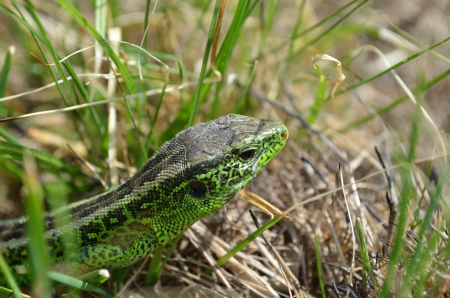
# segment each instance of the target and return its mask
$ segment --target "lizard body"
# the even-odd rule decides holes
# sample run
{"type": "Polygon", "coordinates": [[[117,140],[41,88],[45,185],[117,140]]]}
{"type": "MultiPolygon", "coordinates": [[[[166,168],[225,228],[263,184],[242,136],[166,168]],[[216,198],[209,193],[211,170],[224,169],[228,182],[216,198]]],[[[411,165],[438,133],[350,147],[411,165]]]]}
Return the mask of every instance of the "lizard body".
{"type": "MultiPolygon", "coordinates": [[[[119,268],[135,263],[150,253],[157,247],[166,243],[182,233],[199,219],[211,215],[222,207],[272,159],[283,147],[288,137],[288,132],[285,126],[278,121],[257,119],[239,115],[230,114],[211,121],[193,126],[179,133],[159,149],[135,175],[117,188],[105,193],[70,205],[63,209],[44,214],[44,219],[46,231],[45,238],[49,248],[50,260],[58,271],[74,273],[86,272],[102,268],[119,268]],[[56,226],[55,219],[59,214],[63,214],[68,224],[61,226],[56,226]]],[[[24,284],[28,283],[28,276],[17,273],[15,269],[26,266],[28,261],[27,243],[28,239],[25,235],[26,217],[0,222],[0,250],[19,283],[24,284]]],[[[7,286],[3,275],[0,269],[0,286],[7,286]]]]}

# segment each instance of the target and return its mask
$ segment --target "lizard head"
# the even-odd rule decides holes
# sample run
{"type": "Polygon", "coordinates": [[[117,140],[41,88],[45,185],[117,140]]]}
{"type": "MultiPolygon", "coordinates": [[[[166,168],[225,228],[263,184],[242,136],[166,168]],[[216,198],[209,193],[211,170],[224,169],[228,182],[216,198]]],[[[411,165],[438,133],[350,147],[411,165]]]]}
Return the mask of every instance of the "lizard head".
{"type": "Polygon", "coordinates": [[[264,167],[284,146],[288,138],[288,131],[282,123],[272,120],[262,120],[240,115],[230,114],[209,122],[196,125],[184,131],[178,136],[178,140],[186,145],[186,157],[188,164],[188,185],[191,197],[197,200],[205,211],[203,216],[210,214],[219,209],[237,194],[239,190],[261,171],[264,167]]]}

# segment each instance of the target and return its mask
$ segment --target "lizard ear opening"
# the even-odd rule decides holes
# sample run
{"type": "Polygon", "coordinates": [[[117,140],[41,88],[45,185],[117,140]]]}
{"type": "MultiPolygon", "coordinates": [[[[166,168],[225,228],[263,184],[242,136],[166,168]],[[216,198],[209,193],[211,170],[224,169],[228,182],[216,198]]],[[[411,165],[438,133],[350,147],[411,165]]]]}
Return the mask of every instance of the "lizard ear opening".
{"type": "Polygon", "coordinates": [[[207,190],[207,189],[204,183],[200,181],[192,181],[189,183],[190,189],[190,194],[195,197],[200,197],[204,196],[207,190]]]}

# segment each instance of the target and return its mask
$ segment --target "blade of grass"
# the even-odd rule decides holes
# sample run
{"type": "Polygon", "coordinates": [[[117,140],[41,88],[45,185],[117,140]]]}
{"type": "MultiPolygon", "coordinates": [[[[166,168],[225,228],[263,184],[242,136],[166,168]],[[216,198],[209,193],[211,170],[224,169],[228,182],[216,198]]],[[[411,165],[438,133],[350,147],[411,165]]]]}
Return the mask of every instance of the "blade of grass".
{"type": "MultiPolygon", "coordinates": [[[[161,92],[158,100],[157,107],[153,116],[151,116],[149,107],[148,110],[148,114],[150,115],[151,123],[150,131],[145,142],[145,148],[149,148],[151,140],[153,137],[154,144],[154,148],[159,148],[159,141],[155,134],[154,135],[156,122],[158,118],[159,111],[161,107],[163,98],[163,94],[165,94],[167,89],[166,89],[168,81],[166,83],[164,79],[165,84],[161,92]]],[[[152,53],[159,59],[165,59],[172,60],[176,62],[178,67],[176,72],[179,76],[179,80],[178,84],[183,84],[184,80],[184,72],[181,61],[175,56],[162,53],[152,53]]],[[[183,88],[180,91],[180,99],[182,97],[183,88]]]]}
{"type": "Polygon", "coordinates": [[[5,129],[4,129],[0,127],[0,136],[2,137],[10,143],[19,145],[20,143],[14,136],[5,129]]]}
{"type": "Polygon", "coordinates": [[[11,160],[6,160],[0,159],[0,170],[3,171],[11,173],[14,176],[18,179],[22,180],[24,179],[23,168],[24,167],[20,166],[15,162],[11,160]]]}
{"type": "Polygon", "coordinates": [[[318,278],[321,291],[322,295],[323,298],[326,298],[325,286],[324,285],[322,267],[321,257],[320,244],[320,233],[316,233],[315,238],[315,248],[316,258],[317,274],[317,278],[318,278]]]}
{"type": "MultiPolygon", "coordinates": [[[[10,46],[6,52],[4,59],[2,68],[0,71],[0,98],[4,97],[6,93],[7,87],[8,78],[12,63],[12,57],[14,56],[15,52],[15,48],[14,46],[10,46]]],[[[3,114],[1,113],[0,113],[1,116],[3,114]]]]}
{"type": "MultiPolygon", "coordinates": [[[[401,255],[404,244],[404,240],[409,214],[409,210],[408,206],[412,199],[414,188],[412,173],[414,165],[413,165],[419,134],[418,126],[420,117],[420,110],[419,105],[415,105],[414,114],[412,120],[412,126],[409,141],[410,146],[407,161],[408,168],[403,167],[401,170],[403,185],[399,211],[399,216],[396,234],[390,260],[385,277],[385,281],[383,285],[380,297],[387,297],[390,293],[395,276],[398,269],[398,265],[401,259],[401,255]]],[[[420,257],[422,254],[422,247],[419,239],[419,243],[416,249],[416,257],[420,257]]],[[[409,288],[410,279],[403,284],[402,288],[405,289],[409,288]]],[[[415,269],[416,261],[409,264],[415,269]]],[[[427,213],[435,211],[429,208],[427,213]]],[[[420,236],[423,236],[424,231],[422,231],[420,236]]],[[[396,294],[406,293],[401,291],[396,294]]],[[[427,226],[430,221],[426,221],[427,226]]],[[[437,204],[437,200],[435,200],[435,204],[437,204]]]]}
{"type": "MultiPolygon", "coordinates": [[[[239,34],[246,19],[251,11],[248,9],[250,1],[246,0],[240,0],[237,5],[234,17],[217,56],[216,63],[217,70],[223,75],[232,57],[232,52],[237,42],[239,34]]],[[[253,3],[259,2],[258,0],[253,3]]]]}
{"type": "MultiPolygon", "coordinates": [[[[338,130],[339,133],[344,133],[354,128],[356,128],[365,123],[373,119],[377,115],[382,115],[392,110],[399,105],[408,99],[408,95],[404,95],[395,100],[391,103],[377,110],[375,114],[370,114],[359,119],[347,125],[343,128],[338,130]]],[[[420,93],[425,91],[448,76],[450,73],[450,69],[449,69],[425,83],[419,86],[412,90],[414,94],[420,93]]],[[[338,94],[342,92],[337,92],[338,94]]]]}
{"type": "MultiPolygon", "coordinates": [[[[147,115],[148,120],[151,122],[150,131],[145,140],[144,143],[145,148],[148,148],[153,135],[154,126],[154,122],[158,117],[159,110],[162,103],[163,96],[161,95],[158,101],[158,106],[154,116],[152,116],[150,105],[148,101],[145,103],[147,115]]],[[[147,0],[146,2],[144,22],[144,28],[143,37],[141,41],[140,47],[147,47],[147,41],[149,26],[150,13],[151,1],[147,0]]],[[[139,51],[137,57],[139,75],[141,90],[145,92],[146,90],[146,86],[141,68],[141,51],[139,51]]],[[[158,149],[159,145],[156,137],[152,139],[154,139],[154,147],[158,149]]],[[[148,57],[144,55],[142,58],[145,66],[147,64],[148,57]]],[[[165,90],[167,82],[168,81],[164,80],[165,84],[161,93],[165,93],[165,90]]],[[[144,158],[147,157],[147,154],[143,154],[140,158],[144,158]]],[[[139,164],[143,161],[139,160],[137,164],[139,164]]],[[[154,8],[157,7],[155,3],[154,8]]],[[[151,65],[151,63],[148,64],[151,65]]]]}
{"type": "Polygon", "coordinates": [[[40,182],[38,178],[38,173],[35,161],[32,155],[26,154],[24,157],[24,167],[25,179],[23,182],[27,190],[27,194],[25,202],[26,212],[28,219],[26,222],[26,232],[29,238],[28,249],[30,263],[30,274],[34,282],[32,284],[32,294],[42,297],[52,297],[51,292],[51,282],[46,278],[46,274],[49,268],[48,265],[48,252],[44,234],[45,234],[44,221],[42,214],[44,214],[42,191],[40,182]]]}
{"type": "Polygon", "coordinates": [[[20,161],[24,161],[24,154],[28,154],[31,155],[35,158],[38,165],[43,168],[50,169],[61,168],[65,163],[61,159],[54,157],[54,156],[42,151],[25,147],[17,144],[7,143],[9,142],[0,141],[0,157],[8,158],[20,161]]]}
{"type": "Polygon", "coordinates": [[[212,40],[211,44],[210,59],[210,64],[214,66],[217,52],[217,48],[223,21],[224,14],[228,0],[221,0],[220,2],[220,6],[219,11],[217,15],[217,19],[215,23],[215,26],[214,31],[212,34],[213,39],[212,40]]]}
{"type": "MultiPolygon", "coordinates": [[[[105,39],[107,27],[107,0],[95,0],[95,28],[101,37],[105,39]]],[[[100,73],[103,62],[103,49],[97,41],[95,44],[94,67],[94,73],[100,73]]],[[[95,125],[100,131],[100,136],[102,139],[105,138],[105,130],[103,125],[101,125],[100,120],[94,110],[96,109],[90,108],[96,121],[95,125]]],[[[95,93],[95,88],[91,88],[91,94],[95,93]]],[[[85,93],[83,98],[88,99],[89,97],[85,93]]],[[[108,84],[112,84],[112,80],[108,80],[108,84]]],[[[87,125],[88,130],[92,125],[87,125]]],[[[102,150],[106,151],[103,145],[102,150]]],[[[72,77],[77,78],[77,77],[72,75],[72,77]]],[[[105,142],[102,143],[105,144],[105,142]]]]}
{"type": "Polygon", "coordinates": [[[409,214],[408,209],[408,205],[414,188],[410,170],[406,166],[400,169],[402,179],[403,183],[399,208],[399,215],[396,233],[390,257],[380,295],[381,298],[386,297],[391,297],[391,291],[393,284],[397,279],[398,267],[401,259],[402,249],[403,251],[405,233],[407,228],[407,222],[409,214]]]}
{"type": "MultiPolygon", "coordinates": [[[[413,117],[412,122],[411,132],[409,140],[409,146],[410,146],[407,158],[410,163],[413,163],[415,159],[416,155],[418,141],[419,135],[420,113],[420,110],[421,104],[416,104],[414,107],[414,113],[413,117]]],[[[421,97],[423,98],[423,93],[420,93],[421,97]]]]}
{"type": "MultiPolygon", "coordinates": [[[[71,14],[74,19],[94,37],[106,53],[116,66],[125,82],[128,92],[126,92],[118,82],[118,86],[125,100],[125,104],[127,109],[127,113],[132,116],[130,118],[136,132],[139,131],[138,128],[139,127],[136,123],[128,103],[126,99],[126,94],[136,94],[137,90],[133,82],[129,72],[111,47],[108,43],[91,24],[87,21],[83,15],[73,4],[66,0],[58,0],[57,2],[67,11],[71,14]]],[[[145,149],[144,144],[140,136],[136,137],[138,139],[142,154],[146,155],[147,150],[145,149]]],[[[117,79],[117,73],[116,76],[117,79]]]]}
{"type": "Polygon", "coordinates": [[[263,233],[279,221],[284,217],[279,215],[275,217],[265,224],[258,229],[237,245],[225,255],[218,259],[216,263],[220,266],[223,266],[229,259],[235,255],[240,251],[252,241],[263,233]]]}
{"type": "Polygon", "coordinates": [[[110,277],[110,272],[105,269],[101,269],[99,270],[92,271],[77,277],[78,280],[86,282],[94,286],[102,284],[107,281],[110,277]]]}
{"type": "MultiPolygon", "coordinates": [[[[45,30],[36,13],[33,5],[27,0],[27,6],[30,14],[33,19],[36,23],[40,31],[40,32],[37,36],[35,30],[30,30],[34,41],[39,50],[47,68],[53,79],[55,83],[59,82],[58,81],[56,73],[52,69],[50,61],[47,57],[46,53],[41,45],[37,40],[39,37],[43,43],[47,48],[52,58],[59,73],[62,77],[65,86],[73,105],[76,103],[76,98],[69,83],[59,62],[59,58],[57,54],[50,41],[45,34],[45,30]]],[[[66,98],[66,94],[58,84],[56,84],[58,91],[65,105],[68,106],[68,102],[66,98]]],[[[73,124],[76,129],[78,135],[82,140],[82,135],[77,124],[76,126],[75,114],[69,113],[73,124]]],[[[26,19],[22,13],[20,7],[15,2],[11,2],[19,13],[22,19],[26,19]]]]}
{"type": "MultiPolygon", "coordinates": [[[[258,51],[259,52],[258,57],[262,56],[263,49],[267,48],[266,47],[266,41],[273,23],[274,16],[276,11],[276,3],[277,1],[272,0],[270,2],[267,14],[267,18],[264,18],[264,16],[261,16],[262,25],[261,23],[261,25],[263,30],[258,51]]],[[[260,2],[263,3],[265,2],[260,2]]]]}
{"type": "MultiPolygon", "coordinates": [[[[99,115],[93,107],[89,107],[83,118],[85,127],[89,130],[89,134],[90,138],[95,138],[96,135],[99,135],[100,137],[104,137],[106,131],[103,125],[99,115]],[[91,113],[92,117],[89,117],[89,113],[91,113]]],[[[71,78],[73,83],[83,99],[87,103],[91,102],[89,99],[88,93],[84,85],[80,80],[78,76],[70,63],[66,60],[61,64],[66,70],[71,78]]]]}
{"type": "MultiPolygon", "coordinates": [[[[430,236],[424,234],[430,231],[430,226],[431,220],[435,217],[437,208],[443,201],[442,195],[450,178],[450,171],[447,170],[438,184],[436,190],[431,198],[430,203],[431,203],[421,224],[418,244],[410,261],[407,265],[407,272],[405,276],[405,282],[402,287],[400,293],[410,293],[413,286],[415,293],[414,297],[423,297],[425,283],[429,281],[430,268],[434,262],[438,268],[432,268],[432,269],[444,272],[447,270],[447,263],[449,259],[450,253],[448,244],[444,243],[445,250],[442,256],[436,255],[436,253],[439,249],[437,243],[441,236],[439,233],[435,232],[430,236]],[[411,279],[418,274],[420,279],[416,282],[411,279]],[[438,265],[442,262],[441,266],[438,265]]],[[[440,286],[439,278],[436,278],[433,282],[435,286],[429,293],[429,297],[437,297],[434,293],[440,286]]]]}
{"type": "MultiPolygon", "coordinates": [[[[8,78],[12,63],[12,58],[15,53],[15,46],[10,46],[5,56],[2,69],[0,71],[0,98],[4,97],[6,93],[7,87],[8,78]]],[[[11,134],[4,128],[0,127],[0,136],[4,138],[9,142],[18,144],[19,143],[12,134],[11,134]]],[[[7,115],[6,111],[0,102],[0,118],[7,115]]]]}
{"type": "Polygon", "coordinates": [[[312,26],[306,29],[300,33],[296,34],[290,38],[293,39],[297,39],[303,36],[309,32],[321,26],[327,22],[327,21],[336,16],[343,11],[355,3],[359,1],[360,0],[355,0],[348,2],[348,3],[335,11],[326,17],[320,20],[319,22],[312,26]]]}
{"type": "Polygon", "coordinates": [[[163,251],[164,246],[158,247],[153,256],[145,283],[145,284],[150,286],[154,286],[161,276],[165,266],[177,245],[183,234],[180,234],[179,236],[172,240],[169,250],[164,259],[162,257],[162,252],[158,252],[159,248],[163,251]]]}
{"type": "Polygon", "coordinates": [[[238,113],[236,114],[243,113],[244,108],[243,105],[244,100],[247,96],[250,88],[255,76],[258,63],[258,62],[259,61],[255,60],[253,65],[250,71],[250,73],[248,81],[245,87],[243,92],[240,97],[234,109],[233,113],[238,113]]]}
{"type": "MultiPolygon", "coordinates": [[[[294,42],[296,38],[300,37],[298,32],[303,22],[303,15],[305,7],[306,1],[307,0],[302,0],[301,4],[300,4],[298,17],[296,18],[296,22],[293,28],[292,33],[290,38],[289,47],[289,56],[291,56],[293,54],[294,50],[294,42]]],[[[310,27],[311,28],[315,26],[310,27]]]]}
{"type": "Polygon", "coordinates": [[[413,287],[415,292],[414,298],[423,297],[425,292],[424,288],[430,274],[429,269],[432,265],[435,260],[436,256],[434,254],[437,248],[437,244],[440,237],[439,233],[432,233],[432,235],[425,238],[420,239],[418,244],[423,244],[420,250],[415,249],[413,258],[416,260],[411,260],[406,269],[407,273],[405,276],[404,281],[399,293],[413,293],[413,287]]]}
{"type": "Polygon", "coordinates": [[[137,92],[134,84],[128,71],[110,46],[97,30],[87,21],[83,15],[73,4],[66,0],[56,0],[66,11],[70,13],[75,20],[94,37],[101,46],[105,52],[111,59],[118,69],[125,82],[129,92],[133,94],[137,92]]]}
{"type": "MultiPolygon", "coordinates": [[[[106,34],[107,24],[107,0],[95,0],[95,28],[101,37],[105,38],[106,34]]],[[[103,50],[97,41],[95,48],[95,59],[94,72],[99,73],[102,62],[103,50]]]]}
{"type": "Polygon", "coordinates": [[[80,290],[87,291],[100,294],[105,297],[108,297],[108,292],[104,289],[101,287],[92,285],[86,282],[82,281],[78,279],[58,272],[51,271],[47,273],[47,275],[50,279],[55,281],[69,286],[80,290]]]}
{"type": "MultiPolygon", "coordinates": [[[[426,174],[426,178],[425,183],[422,189],[420,198],[419,199],[417,204],[417,208],[413,217],[415,221],[418,222],[422,219],[419,216],[425,197],[425,193],[429,184],[431,179],[430,178],[433,167],[433,164],[434,160],[431,160],[428,164],[428,166],[426,174]]],[[[415,223],[416,224],[415,222],[412,226],[415,227],[415,223]]]]}
{"type": "Polygon", "coordinates": [[[207,41],[205,48],[204,53],[201,69],[199,76],[197,87],[193,97],[193,105],[190,116],[188,122],[188,126],[192,126],[194,122],[195,117],[197,113],[200,100],[200,96],[206,72],[206,68],[208,64],[209,57],[211,50],[213,40],[216,26],[219,17],[219,13],[221,5],[222,0],[216,0],[214,11],[212,17],[210,28],[207,41]]]}
{"type": "MultiPolygon", "coordinates": [[[[0,297],[5,298],[13,297],[13,293],[13,291],[11,290],[0,286],[0,297]]],[[[14,296],[15,297],[23,297],[21,296],[14,296]]]]}
{"type": "MultiPolygon", "coordinates": [[[[412,55],[398,63],[371,77],[367,79],[361,81],[355,84],[348,86],[346,90],[344,91],[340,91],[336,93],[336,96],[354,89],[363,85],[378,78],[387,73],[401,66],[402,65],[411,61],[418,57],[443,44],[450,40],[450,37],[449,37],[427,48],[412,55]]],[[[330,95],[329,97],[327,97],[326,101],[332,98],[331,97],[330,95]]]]}
{"type": "MultiPolygon", "coordinates": [[[[397,26],[380,14],[378,14],[389,26],[389,27],[393,29],[393,31],[410,42],[415,45],[419,48],[425,48],[428,46],[425,44],[397,26]]],[[[450,57],[447,56],[437,51],[433,50],[430,50],[432,54],[438,57],[448,64],[449,62],[450,64],[450,57]]]]}
{"type": "MultiPolygon", "coordinates": [[[[45,40],[42,35],[35,30],[32,25],[30,25],[22,15],[17,14],[13,11],[7,6],[4,3],[0,2],[0,7],[1,7],[9,13],[9,14],[23,25],[35,36],[41,41],[45,44],[45,40]]],[[[17,10],[20,11],[20,10],[16,5],[14,1],[13,3],[12,3],[17,10]]]]}
{"type": "MultiPolygon", "coordinates": [[[[414,277],[419,272],[426,271],[425,267],[429,266],[427,260],[433,256],[433,253],[436,249],[436,245],[439,235],[435,232],[431,237],[426,233],[429,233],[433,218],[436,214],[438,207],[442,201],[442,181],[448,182],[448,179],[450,175],[450,171],[447,171],[439,184],[435,194],[431,199],[425,215],[419,228],[418,240],[419,240],[415,249],[413,255],[405,269],[406,271],[404,278],[404,282],[400,293],[410,293],[414,285],[414,277]]],[[[421,273],[422,282],[425,282],[424,277],[421,273]]]]}
{"type": "Polygon", "coordinates": [[[315,37],[304,43],[306,44],[287,58],[287,63],[292,63],[293,60],[302,53],[309,47],[317,42],[323,38],[323,37],[328,35],[335,29],[345,20],[357,10],[365,4],[368,0],[364,0],[349,12],[337,21],[331,26],[327,29],[322,32],[315,37]]]}
{"type": "Polygon", "coordinates": [[[23,298],[20,294],[20,289],[13,276],[11,270],[5,260],[3,256],[0,251],[0,271],[2,272],[10,286],[12,290],[12,294],[9,290],[4,289],[2,293],[2,287],[0,287],[0,296],[3,297],[9,297],[12,295],[16,298],[23,298]]]}
{"type": "MultiPolygon", "coordinates": [[[[335,11],[319,22],[300,33],[295,32],[295,34],[292,34],[288,41],[289,47],[288,56],[284,59],[289,59],[294,55],[299,55],[305,51],[310,42],[306,40],[302,42],[303,46],[297,51],[301,51],[296,54],[294,47],[294,43],[296,39],[298,39],[306,34],[311,31],[319,27],[324,24],[332,18],[339,14],[341,12],[360,0],[353,0],[335,11]]],[[[286,43],[281,43],[281,44],[270,49],[269,53],[277,53],[284,50],[286,47],[286,43]]],[[[328,38],[324,39],[328,42],[328,41],[332,41],[336,38],[334,34],[332,35],[325,33],[328,38]]],[[[355,31],[360,32],[362,27],[367,27],[360,24],[356,24],[355,27],[355,31]]],[[[348,24],[344,24],[340,26],[343,27],[350,25],[348,24]]],[[[338,24],[336,23],[329,28],[334,28],[334,26],[338,24]]],[[[305,8],[300,7],[301,11],[305,8]]],[[[338,23],[343,21],[344,20],[339,20],[338,23]]],[[[344,16],[348,18],[348,15],[344,16]]],[[[300,13],[299,19],[301,15],[300,13]]]]}
{"type": "Polygon", "coordinates": [[[164,250],[164,246],[160,245],[153,253],[153,257],[148,270],[147,276],[145,281],[145,285],[150,286],[154,286],[157,282],[159,278],[160,274],[164,268],[161,264],[162,264],[164,250]]]}
{"type": "MultiPolygon", "coordinates": [[[[239,35],[245,21],[249,16],[251,12],[259,1],[252,2],[249,9],[249,0],[240,0],[237,5],[233,19],[222,44],[216,59],[216,63],[215,65],[217,70],[221,74],[225,73],[226,70],[232,57],[232,51],[236,45],[239,35]]],[[[162,136],[162,141],[166,141],[170,139],[184,127],[189,120],[191,115],[194,98],[194,95],[187,104],[183,105],[177,117],[169,128],[162,136]]],[[[199,97],[198,104],[201,104],[206,98],[213,83],[206,83],[201,89],[199,97]]],[[[213,77],[216,73],[212,71],[209,71],[207,77],[213,77]]],[[[221,84],[217,84],[217,88],[220,88],[221,84]]],[[[216,94],[220,94],[218,89],[216,94]]]]}
{"type": "Polygon", "coordinates": [[[311,109],[311,113],[306,121],[310,124],[314,123],[321,109],[321,107],[324,101],[326,90],[327,85],[327,81],[326,77],[321,69],[317,64],[317,63],[313,61],[314,70],[315,70],[319,77],[319,80],[316,91],[316,96],[313,104],[310,109],[311,109]]]}
{"type": "Polygon", "coordinates": [[[147,33],[149,25],[150,9],[151,4],[151,0],[146,0],[145,14],[144,21],[144,28],[142,44],[141,46],[147,46],[147,33]]]}
{"type": "Polygon", "coordinates": [[[368,284],[369,280],[376,281],[373,274],[372,270],[372,266],[371,266],[366,243],[364,229],[362,225],[361,220],[362,219],[358,218],[356,220],[356,229],[360,242],[360,256],[362,260],[363,267],[362,274],[363,284],[363,288],[366,288],[367,284],[368,284]]]}

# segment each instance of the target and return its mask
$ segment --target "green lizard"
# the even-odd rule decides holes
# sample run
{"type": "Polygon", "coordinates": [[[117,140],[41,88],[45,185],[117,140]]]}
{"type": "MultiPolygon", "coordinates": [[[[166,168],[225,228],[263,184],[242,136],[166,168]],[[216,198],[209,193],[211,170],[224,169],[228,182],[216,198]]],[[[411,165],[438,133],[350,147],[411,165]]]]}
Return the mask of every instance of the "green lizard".
{"type": "MultiPolygon", "coordinates": [[[[71,274],[78,274],[102,268],[119,268],[135,263],[153,251],[157,247],[166,243],[183,232],[199,219],[211,215],[225,205],[247,183],[260,172],[265,165],[282,149],[288,139],[288,132],[285,126],[278,121],[257,119],[245,116],[230,114],[209,122],[198,124],[179,133],[159,149],[137,173],[118,188],[97,196],[71,204],[64,211],[59,210],[45,214],[46,237],[53,269],[71,274]],[[59,227],[55,223],[56,212],[65,212],[69,218],[69,224],[59,227]],[[68,242],[61,239],[73,239],[68,242]]],[[[24,234],[26,217],[0,222],[0,250],[20,284],[26,284],[29,277],[14,270],[28,265],[27,246],[28,240],[24,234]]],[[[5,279],[0,270],[0,286],[8,286],[5,279]]]]}

